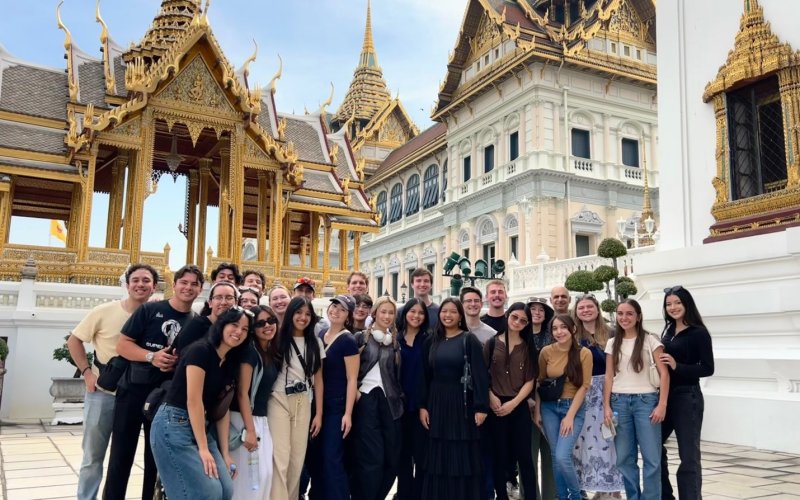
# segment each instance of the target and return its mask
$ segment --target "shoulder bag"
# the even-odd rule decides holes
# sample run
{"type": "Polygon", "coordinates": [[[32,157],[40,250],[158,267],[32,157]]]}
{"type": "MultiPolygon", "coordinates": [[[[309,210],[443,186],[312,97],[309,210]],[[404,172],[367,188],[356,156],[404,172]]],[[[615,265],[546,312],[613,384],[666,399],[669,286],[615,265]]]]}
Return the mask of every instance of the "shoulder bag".
{"type": "MultiPolygon", "coordinates": [[[[660,381],[661,379],[657,364],[654,358],[654,353],[650,346],[650,342],[647,342],[647,345],[643,346],[648,350],[648,379],[650,384],[656,389],[660,389],[660,381]]],[[[650,339],[655,339],[655,335],[649,335],[650,339]]]]}

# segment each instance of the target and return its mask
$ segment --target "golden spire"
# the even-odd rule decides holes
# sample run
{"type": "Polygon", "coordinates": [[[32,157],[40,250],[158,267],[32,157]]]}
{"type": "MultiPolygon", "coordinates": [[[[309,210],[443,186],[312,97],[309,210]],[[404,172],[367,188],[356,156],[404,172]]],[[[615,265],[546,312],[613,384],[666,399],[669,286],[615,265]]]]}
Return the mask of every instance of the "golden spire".
{"type": "Polygon", "coordinates": [[[205,10],[201,10],[201,0],[162,0],[159,12],[154,19],[150,28],[139,43],[135,45],[124,54],[124,60],[128,63],[137,57],[147,57],[152,62],[164,54],[168,49],[170,44],[189,29],[196,17],[202,21],[206,19],[206,13],[209,7],[209,1],[207,1],[205,10]]]}
{"type": "Polygon", "coordinates": [[[73,52],[73,45],[71,33],[62,21],[60,11],[63,1],[63,0],[58,5],[56,10],[57,22],[57,27],[65,32],[64,48],[66,52],[69,96],[71,102],[78,102],[79,85],[76,76],[76,68],[74,67],[73,52]]]}
{"type": "Polygon", "coordinates": [[[276,93],[276,89],[277,81],[281,79],[282,73],[282,59],[279,53],[278,55],[279,63],[279,67],[277,71],[270,81],[267,87],[268,91],[272,94],[276,93]]]}
{"type": "Polygon", "coordinates": [[[391,99],[391,95],[388,89],[378,62],[373,39],[370,0],[367,0],[367,9],[365,29],[363,43],[358,65],[355,70],[352,81],[340,107],[334,117],[334,121],[344,124],[355,112],[355,118],[367,122],[375,116],[391,99]]]}
{"type": "Polygon", "coordinates": [[[653,221],[653,228],[655,228],[655,217],[652,209],[648,181],[647,163],[646,154],[646,149],[644,146],[644,140],[642,140],[643,160],[643,179],[644,183],[643,190],[643,204],[639,222],[640,228],[639,227],[640,241],[640,245],[650,245],[655,244],[651,234],[648,234],[646,227],[648,218],[653,221]]]}

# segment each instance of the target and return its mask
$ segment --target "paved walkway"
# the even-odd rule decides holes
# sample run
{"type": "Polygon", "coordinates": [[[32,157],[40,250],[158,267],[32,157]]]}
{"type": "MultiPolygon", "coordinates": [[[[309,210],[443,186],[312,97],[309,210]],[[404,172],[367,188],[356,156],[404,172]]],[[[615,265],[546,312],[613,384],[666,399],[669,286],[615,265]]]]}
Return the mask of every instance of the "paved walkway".
{"type": "MultiPolygon", "coordinates": [[[[15,425],[0,427],[0,483],[3,498],[9,500],[46,499],[75,499],[81,457],[81,426],[15,425]]],[[[757,450],[741,446],[703,442],[704,500],[737,499],[800,499],[800,456],[757,450]]],[[[143,473],[141,443],[129,484],[128,498],[140,498],[143,473]]],[[[677,453],[674,443],[669,443],[674,452],[670,454],[673,473],[676,466],[677,453]]]]}

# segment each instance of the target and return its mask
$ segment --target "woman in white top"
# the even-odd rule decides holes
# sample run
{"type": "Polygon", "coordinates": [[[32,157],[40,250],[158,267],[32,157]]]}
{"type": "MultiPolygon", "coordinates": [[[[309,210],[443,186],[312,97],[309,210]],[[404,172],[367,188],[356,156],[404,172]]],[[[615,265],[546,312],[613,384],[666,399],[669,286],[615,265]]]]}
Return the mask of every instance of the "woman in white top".
{"type": "Polygon", "coordinates": [[[659,500],[661,496],[660,458],[661,424],[665,417],[669,384],[669,375],[666,366],[658,360],[664,348],[657,338],[644,330],[640,304],[632,299],[626,299],[618,305],[616,313],[617,319],[617,335],[608,340],[605,350],[607,356],[604,395],[604,414],[605,424],[610,427],[616,425],[615,447],[617,454],[617,466],[622,474],[628,500],[659,500]],[[643,488],[640,484],[639,468],[637,464],[637,447],[641,452],[643,463],[643,488]],[[653,384],[651,370],[657,370],[660,378],[658,388],[653,384]]]}

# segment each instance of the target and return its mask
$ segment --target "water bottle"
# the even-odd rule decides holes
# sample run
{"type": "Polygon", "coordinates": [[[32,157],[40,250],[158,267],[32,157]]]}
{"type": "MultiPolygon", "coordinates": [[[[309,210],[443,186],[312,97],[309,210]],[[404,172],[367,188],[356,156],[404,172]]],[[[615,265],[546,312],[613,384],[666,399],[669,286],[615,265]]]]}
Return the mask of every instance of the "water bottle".
{"type": "Polygon", "coordinates": [[[256,491],[260,488],[259,465],[258,450],[256,450],[249,452],[248,463],[248,473],[250,484],[250,488],[252,491],[256,491]]]}

